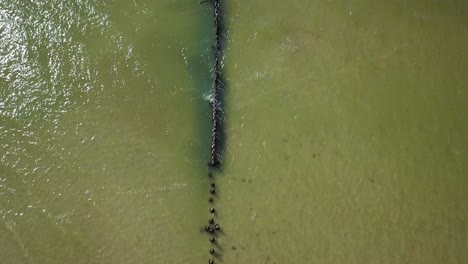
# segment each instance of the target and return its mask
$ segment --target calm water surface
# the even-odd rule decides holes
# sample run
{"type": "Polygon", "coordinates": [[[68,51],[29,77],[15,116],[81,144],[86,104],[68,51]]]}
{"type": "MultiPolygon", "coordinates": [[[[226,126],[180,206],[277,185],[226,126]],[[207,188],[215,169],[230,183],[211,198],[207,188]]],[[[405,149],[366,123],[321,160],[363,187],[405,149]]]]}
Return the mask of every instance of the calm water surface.
{"type": "MultiPolygon", "coordinates": [[[[468,257],[468,108],[468,4],[461,0],[369,1],[232,1],[226,1],[227,32],[224,68],[228,86],[226,104],[228,140],[223,170],[218,181],[220,201],[217,205],[224,233],[219,240],[224,263],[463,263],[468,257]]],[[[0,0],[0,263],[207,263],[209,242],[199,229],[208,219],[206,163],[209,159],[210,114],[207,99],[209,95],[212,35],[211,9],[189,0],[79,1],[36,1],[0,0]]]]}

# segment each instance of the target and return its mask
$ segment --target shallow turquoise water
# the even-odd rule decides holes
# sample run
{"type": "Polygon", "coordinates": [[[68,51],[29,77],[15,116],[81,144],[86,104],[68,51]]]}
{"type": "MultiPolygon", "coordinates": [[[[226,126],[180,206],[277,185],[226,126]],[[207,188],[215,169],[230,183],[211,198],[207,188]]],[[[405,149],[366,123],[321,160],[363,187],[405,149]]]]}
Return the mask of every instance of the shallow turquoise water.
{"type": "MultiPolygon", "coordinates": [[[[468,258],[467,229],[468,119],[467,115],[468,7],[464,1],[336,1],[293,1],[227,1],[226,6],[226,56],[223,61],[226,80],[227,148],[220,177],[217,207],[224,234],[219,238],[223,263],[459,263],[468,258]]],[[[210,128],[209,96],[212,39],[211,10],[195,1],[34,1],[2,0],[0,10],[0,263],[207,263],[209,238],[199,230],[208,218],[206,163],[209,159],[210,128]]]]}

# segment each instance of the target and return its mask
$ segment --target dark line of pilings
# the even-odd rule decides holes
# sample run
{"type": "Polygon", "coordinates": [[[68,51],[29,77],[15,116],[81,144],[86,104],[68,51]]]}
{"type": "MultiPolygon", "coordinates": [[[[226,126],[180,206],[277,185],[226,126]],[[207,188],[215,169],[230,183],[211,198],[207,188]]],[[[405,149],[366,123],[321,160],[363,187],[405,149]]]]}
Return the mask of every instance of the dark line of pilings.
{"type": "Polygon", "coordinates": [[[221,67],[220,63],[222,54],[221,44],[222,36],[222,28],[221,5],[221,0],[211,0],[212,6],[213,4],[214,16],[215,41],[214,48],[214,61],[212,89],[212,99],[211,103],[212,111],[212,120],[211,143],[211,162],[208,164],[212,167],[220,167],[220,157],[221,153],[220,146],[220,141],[221,119],[222,118],[221,113],[222,109],[221,100],[221,89],[222,85],[221,72],[221,67]]]}
{"type": "MultiPolygon", "coordinates": [[[[212,79],[211,96],[212,124],[211,137],[211,160],[207,165],[212,168],[220,169],[221,163],[220,159],[222,150],[221,135],[223,131],[222,100],[222,88],[223,86],[221,64],[222,50],[222,37],[223,32],[222,25],[222,19],[221,0],[205,0],[202,2],[210,2],[213,8],[214,16],[214,22],[215,42],[213,48],[214,62],[212,79]]],[[[210,236],[209,240],[212,246],[209,250],[211,257],[207,263],[212,264],[216,261],[221,261],[223,256],[218,252],[219,248],[217,239],[223,232],[218,222],[218,211],[214,205],[216,197],[217,199],[218,188],[215,183],[213,174],[211,171],[207,173],[210,180],[210,196],[208,200],[210,204],[209,210],[211,217],[208,221],[208,225],[205,225],[204,229],[210,236]]]]}

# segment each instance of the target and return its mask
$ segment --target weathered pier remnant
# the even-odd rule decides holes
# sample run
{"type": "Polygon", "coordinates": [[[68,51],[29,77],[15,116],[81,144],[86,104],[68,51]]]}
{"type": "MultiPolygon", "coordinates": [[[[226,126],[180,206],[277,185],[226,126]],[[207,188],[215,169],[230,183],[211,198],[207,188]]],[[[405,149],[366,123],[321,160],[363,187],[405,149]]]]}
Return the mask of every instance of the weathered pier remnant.
{"type": "MultiPolygon", "coordinates": [[[[204,0],[199,3],[211,3],[213,10],[214,30],[215,38],[213,48],[213,58],[214,60],[211,90],[211,100],[210,100],[212,115],[211,146],[211,159],[208,165],[211,169],[220,169],[222,156],[222,150],[223,144],[222,140],[224,132],[223,106],[222,102],[223,96],[223,88],[222,67],[221,62],[223,55],[222,45],[223,33],[221,0],[204,0]]],[[[216,244],[218,233],[223,233],[218,223],[213,219],[219,217],[218,212],[213,206],[217,197],[218,187],[214,180],[214,175],[212,171],[208,171],[208,177],[210,180],[210,196],[208,200],[211,205],[209,210],[211,217],[208,221],[210,226],[205,226],[205,230],[210,236],[209,240],[212,244],[216,244]]],[[[219,253],[215,253],[215,249],[211,248],[209,251],[212,257],[218,258],[220,257],[219,253]]],[[[215,263],[214,259],[210,258],[208,263],[215,263]]]]}
{"type": "Polygon", "coordinates": [[[214,54],[214,61],[213,72],[211,108],[212,108],[212,120],[211,143],[211,160],[208,166],[215,167],[219,167],[221,164],[221,134],[223,131],[222,123],[223,123],[222,89],[223,85],[221,63],[222,55],[222,38],[223,34],[221,0],[211,0],[213,10],[215,41],[213,48],[214,54]]]}

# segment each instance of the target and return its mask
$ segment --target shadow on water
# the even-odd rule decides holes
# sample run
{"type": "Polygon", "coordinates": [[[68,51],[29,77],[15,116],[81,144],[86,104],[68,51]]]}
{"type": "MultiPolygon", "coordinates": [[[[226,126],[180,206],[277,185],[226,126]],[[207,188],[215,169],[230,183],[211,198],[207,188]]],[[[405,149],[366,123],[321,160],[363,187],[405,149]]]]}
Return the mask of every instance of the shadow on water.
{"type": "Polygon", "coordinates": [[[213,56],[211,47],[213,42],[212,38],[212,34],[210,25],[212,24],[211,11],[207,6],[200,5],[200,9],[204,10],[200,16],[200,21],[197,28],[194,32],[194,40],[197,44],[187,60],[188,70],[193,82],[193,97],[195,108],[195,116],[198,133],[198,142],[193,150],[193,154],[196,161],[201,160],[200,164],[204,165],[204,161],[209,159],[209,152],[206,150],[209,148],[210,140],[210,133],[211,129],[209,96],[211,91],[211,73],[213,56]]]}
{"type": "Polygon", "coordinates": [[[220,64],[219,73],[218,77],[220,81],[219,88],[219,92],[218,99],[222,107],[219,113],[219,126],[217,148],[217,158],[221,163],[224,159],[227,146],[228,136],[228,132],[227,128],[229,119],[226,110],[228,107],[226,98],[227,98],[229,90],[229,84],[228,79],[225,75],[225,70],[224,66],[226,63],[225,59],[227,50],[226,48],[228,43],[228,20],[225,18],[228,17],[228,10],[226,6],[225,1],[220,1],[221,5],[221,17],[219,25],[220,27],[220,45],[219,50],[220,64]]]}

